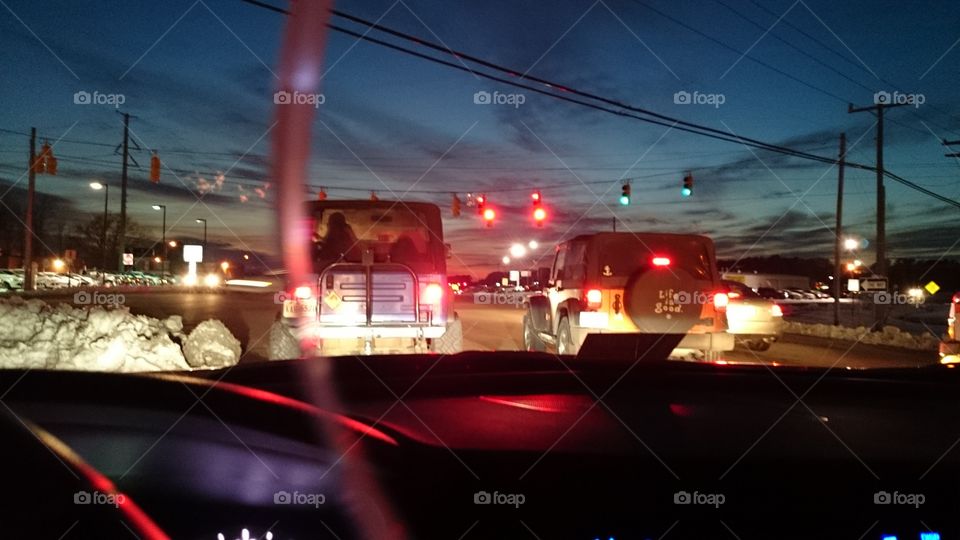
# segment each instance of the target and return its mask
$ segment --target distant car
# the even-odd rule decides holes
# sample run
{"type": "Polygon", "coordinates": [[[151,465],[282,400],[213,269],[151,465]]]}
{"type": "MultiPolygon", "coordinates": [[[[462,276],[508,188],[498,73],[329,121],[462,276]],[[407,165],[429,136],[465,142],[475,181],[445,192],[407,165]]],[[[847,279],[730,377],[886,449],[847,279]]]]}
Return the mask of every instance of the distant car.
{"type": "Polygon", "coordinates": [[[778,340],[782,331],[782,320],[783,314],[780,306],[768,299],[764,298],[742,283],[731,281],[723,281],[722,285],[726,287],[729,300],[727,311],[728,332],[735,336],[737,344],[741,344],[752,350],[765,351],[771,347],[772,343],[778,340]]]}
{"type": "Polygon", "coordinates": [[[0,289],[13,290],[19,290],[23,288],[23,274],[10,269],[0,269],[0,289]]]}
{"type": "Polygon", "coordinates": [[[760,287],[756,289],[756,292],[760,297],[768,299],[784,299],[785,295],[781,292],[776,289],[767,287],[760,287]]]}
{"type": "Polygon", "coordinates": [[[957,340],[960,335],[960,322],[957,317],[958,305],[960,302],[960,293],[955,293],[951,299],[947,323],[947,334],[940,344],[939,348],[940,362],[946,364],[951,364],[960,362],[960,341],[957,340]]]}

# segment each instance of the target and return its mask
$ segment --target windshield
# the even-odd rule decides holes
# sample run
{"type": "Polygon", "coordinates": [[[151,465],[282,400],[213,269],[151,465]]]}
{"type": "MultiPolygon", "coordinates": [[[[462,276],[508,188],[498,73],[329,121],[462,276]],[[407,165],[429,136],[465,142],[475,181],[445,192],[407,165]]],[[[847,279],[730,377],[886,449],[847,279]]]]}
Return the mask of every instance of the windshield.
{"type": "MultiPolygon", "coordinates": [[[[28,1],[10,3],[1,36],[13,71],[35,74],[0,91],[7,110],[0,114],[0,321],[0,366],[107,371],[193,370],[310,356],[520,351],[574,356],[607,335],[682,335],[667,359],[686,362],[860,368],[931,366],[956,362],[955,295],[960,289],[954,185],[960,125],[954,98],[957,53],[943,34],[956,6],[914,10],[910,29],[867,35],[829,2],[808,7],[821,18],[805,18],[770,7],[619,2],[592,8],[564,2],[546,16],[531,5],[491,7],[414,2],[401,10],[383,2],[337,4],[329,34],[305,33],[313,43],[308,57],[284,57],[289,5],[239,0],[203,10],[217,12],[213,30],[194,13],[159,7],[169,18],[105,0],[88,12],[74,6],[52,19],[28,1]],[[727,294],[776,305],[775,316],[758,324],[745,309],[726,310],[727,294]],[[93,12],[114,13],[122,31],[93,12]]],[[[893,25],[894,13],[876,15],[893,25]]]]}

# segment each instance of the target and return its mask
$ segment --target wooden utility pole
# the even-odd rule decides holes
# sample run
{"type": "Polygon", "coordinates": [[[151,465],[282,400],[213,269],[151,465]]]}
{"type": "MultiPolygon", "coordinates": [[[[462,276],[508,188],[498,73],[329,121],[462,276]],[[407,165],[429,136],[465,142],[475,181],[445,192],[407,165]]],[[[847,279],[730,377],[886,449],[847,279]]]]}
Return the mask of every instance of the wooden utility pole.
{"type": "Polygon", "coordinates": [[[130,113],[123,113],[123,120],[124,128],[123,132],[122,153],[121,188],[121,203],[120,218],[118,226],[117,247],[118,251],[117,258],[119,271],[123,271],[123,254],[125,251],[126,215],[127,199],[129,144],[129,127],[130,113]]]}
{"type": "MultiPolygon", "coordinates": [[[[872,273],[887,278],[885,224],[885,199],[883,149],[884,133],[884,110],[888,108],[903,106],[905,103],[877,103],[872,106],[857,108],[850,104],[848,108],[848,113],[854,113],[868,111],[874,113],[877,118],[876,159],[877,216],[876,227],[876,260],[872,273]]],[[[875,304],[875,329],[879,329],[885,320],[886,312],[884,304],[875,304]]]]}
{"type": "Polygon", "coordinates": [[[834,326],[840,325],[839,316],[840,302],[842,286],[842,264],[841,260],[842,238],[842,222],[845,160],[846,146],[846,140],[845,133],[841,133],[840,138],[840,146],[838,162],[838,179],[835,239],[834,292],[834,326]]]}
{"type": "Polygon", "coordinates": [[[33,209],[35,194],[36,168],[36,128],[32,127],[29,145],[28,178],[27,200],[26,204],[24,226],[24,240],[22,253],[24,270],[24,282],[23,286],[25,291],[30,291],[35,289],[35,277],[32,264],[33,260],[33,209]]]}

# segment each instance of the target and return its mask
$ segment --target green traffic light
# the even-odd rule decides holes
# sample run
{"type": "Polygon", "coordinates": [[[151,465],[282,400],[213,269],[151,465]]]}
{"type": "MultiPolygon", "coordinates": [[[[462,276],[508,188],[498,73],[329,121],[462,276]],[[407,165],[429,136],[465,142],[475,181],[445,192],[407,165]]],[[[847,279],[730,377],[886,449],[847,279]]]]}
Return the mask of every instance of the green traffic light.
{"type": "Polygon", "coordinates": [[[621,205],[626,206],[630,204],[630,199],[627,195],[622,195],[619,199],[620,206],[621,205]]]}
{"type": "Polygon", "coordinates": [[[687,197],[691,195],[692,195],[692,191],[690,188],[684,187],[681,190],[681,194],[683,197],[687,197]]]}

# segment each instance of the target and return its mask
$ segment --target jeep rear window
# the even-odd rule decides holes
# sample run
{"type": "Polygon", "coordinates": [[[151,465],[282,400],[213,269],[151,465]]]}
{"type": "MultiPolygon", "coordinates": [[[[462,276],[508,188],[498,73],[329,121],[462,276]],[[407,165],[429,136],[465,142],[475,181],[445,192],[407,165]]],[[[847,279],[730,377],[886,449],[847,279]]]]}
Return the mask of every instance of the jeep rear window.
{"type": "Polygon", "coordinates": [[[624,237],[604,238],[597,253],[599,260],[591,262],[601,277],[628,277],[640,269],[652,266],[654,257],[665,257],[669,259],[669,267],[683,269],[699,280],[712,280],[709,253],[705,245],[699,239],[676,237],[624,237]]]}
{"type": "Polygon", "coordinates": [[[372,249],[375,263],[395,262],[407,265],[419,273],[439,273],[443,271],[440,259],[442,248],[439,240],[435,239],[428,226],[428,218],[424,213],[399,205],[392,208],[327,208],[314,214],[313,251],[318,273],[323,267],[336,262],[361,262],[364,250],[372,249]]]}

